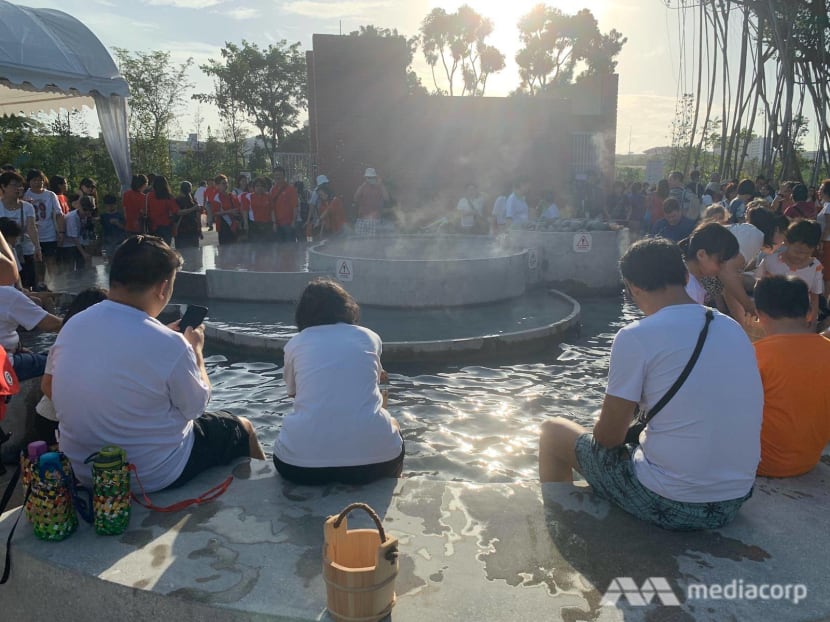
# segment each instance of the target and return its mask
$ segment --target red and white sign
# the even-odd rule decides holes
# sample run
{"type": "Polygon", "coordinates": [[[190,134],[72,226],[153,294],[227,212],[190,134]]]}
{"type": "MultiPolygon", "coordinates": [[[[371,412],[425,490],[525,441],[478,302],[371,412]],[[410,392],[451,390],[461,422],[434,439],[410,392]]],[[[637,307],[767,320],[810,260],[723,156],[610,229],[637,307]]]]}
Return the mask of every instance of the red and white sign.
{"type": "Polygon", "coordinates": [[[573,240],[573,251],[579,253],[586,253],[592,251],[592,235],[589,233],[575,233],[573,240]]]}
{"type": "Polygon", "coordinates": [[[353,279],[353,270],[352,261],[347,259],[341,259],[337,261],[336,272],[337,279],[343,282],[351,282],[353,279]]]}

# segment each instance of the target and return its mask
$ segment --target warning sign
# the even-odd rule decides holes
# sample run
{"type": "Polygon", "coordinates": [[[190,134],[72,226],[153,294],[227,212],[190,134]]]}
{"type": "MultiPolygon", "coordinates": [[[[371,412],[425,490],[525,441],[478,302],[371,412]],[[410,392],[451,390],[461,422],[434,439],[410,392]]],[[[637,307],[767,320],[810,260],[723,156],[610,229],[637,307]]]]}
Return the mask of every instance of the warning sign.
{"type": "Polygon", "coordinates": [[[336,274],[337,278],[342,282],[351,282],[353,279],[353,270],[352,261],[347,259],[340,259],[337,261],[336,274]]]}
{"type": "Polygon", "coordinates": [[[528,263],[528,268],[532,270],[536,269],[538,265],[538,258],[537,251],[534,247],[534,249],[529,249],[527,257],[528,263]]]}
{"type": "Polygon", "coordinates": [[[592,235],[589,233],[578,233],[574,235],[573,242],[573,252],[582,253],[590,252],[592,248],[592,235]]]}

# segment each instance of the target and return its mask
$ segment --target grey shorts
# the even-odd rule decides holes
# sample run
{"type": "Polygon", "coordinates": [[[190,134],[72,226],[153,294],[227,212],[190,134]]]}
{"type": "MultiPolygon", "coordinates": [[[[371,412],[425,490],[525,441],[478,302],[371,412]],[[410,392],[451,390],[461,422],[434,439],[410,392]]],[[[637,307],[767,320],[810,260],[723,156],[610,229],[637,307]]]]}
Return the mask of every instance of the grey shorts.
{"type": "Polygon", "coordinates": [[[580,472],[592,487],[595,494],[605,499],[638,518],[666,529],[683,531],[720,528],[732,520],[745,501],[751,497],[752,490],[743,498],[717,502],[695,503],[677,501],[665,498],[642,485],[635,474],[632,458],[633,446],[623,445],[609,449],[597,443],[589,432],[577,438],[575,450],[580,472]]]}

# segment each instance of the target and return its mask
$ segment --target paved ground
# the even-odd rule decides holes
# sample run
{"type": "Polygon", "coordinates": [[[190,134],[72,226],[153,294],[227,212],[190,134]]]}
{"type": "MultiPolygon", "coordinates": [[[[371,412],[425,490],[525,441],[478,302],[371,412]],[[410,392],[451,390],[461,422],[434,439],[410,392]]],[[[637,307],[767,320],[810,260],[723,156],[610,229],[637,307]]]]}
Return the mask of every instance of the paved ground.
{"type": "MultiPolygon", "coordinates": [[[[779,622],[824,620],[830,612],[830,586],[827,581],[830,455],[809,475],[788,480],[759,480],[754,495],[732,524],[721,530],[699,533],[672,533],[649,527],[600,501],[585,489],[563,484],[476,484],[418,479],[390,480],[365,487],[332,486],[314,489],[294,486],[282,481],[268,462],[239,463],[230,491],[214,503],[171,514],[152,513],[135,506],[130,529],[120,537],[97,537],[85,523],[70,539],[56,544],[37,541],[25,521],[16,536],[11,582],[0,590],[0,610],[11,619],[37,619],[61,610],[63,620],[89,620],[105,611],[123,620],[254,620],[307,621],[325,619],[325,587],[321,574],[324,519],[353,501],[366,501],[379,512],[389,533],[400,540],[400,568],[396,583],[398,599],[393,615],[394,622],[434,620],[542,621],[615,620],[661,622],[769,620],[779,622]],[[633,606],[622,598],[615,606],[602,605],[602,596],[611,585],[655,601],[649,606],[633,606]],[[752,586],[766,594],[772,584],[774,598],[737,598],[752,586]]],[[[170,503],[204,490],[227,474],[221,470],[206,473],[187,488],[157,495],[157,503],[170,503]]],[[[0,543],[14,516],[0,518],[0,543]]],[[[349,527],[369,525],[361,516],[355,516],[349,527]]]]}

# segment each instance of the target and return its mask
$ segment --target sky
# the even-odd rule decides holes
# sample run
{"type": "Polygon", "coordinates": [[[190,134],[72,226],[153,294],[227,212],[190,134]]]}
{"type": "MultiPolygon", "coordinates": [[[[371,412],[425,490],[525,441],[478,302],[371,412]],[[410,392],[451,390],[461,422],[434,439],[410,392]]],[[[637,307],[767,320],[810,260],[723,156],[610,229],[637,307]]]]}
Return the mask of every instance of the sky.
{"type": "MultiPolygon", "coordinates": [[[[264,46],[280,40],[297,41],[310,50],[312,33],[345,34],[366,24],[397,29],[407,36],[415,35],[426,13],[438,6],[452,12],[462,3],[449,0],[16,0],[21,5],[59,9],[74,16],[88,26],[108,48],[121,47],[134,51],[167,50],[177,64],[191,57],[195,60],[189,79],[195,84],[194,92],[211,92],[212,83],[197,67],[216,57],[225,42],[246,39],[264,46]]],[[[617,153],[640,152],[647,148],[669,144],[675,108],[681,84],[678,47],[680,37],[677,11],[666,8],[664,0],[547,0],[547,4],[572,14],[588,6],[593,12],[603,33],[615,28],[629,38],[617,60],[620,77],[617,153]]],[[[488,80],[487,96],[504,96],[517,87],[519,80],[514,59],[519,46],[517,20],[540,0],[467,0],[467,4],[494,21],[495,29],[489,41],[505,54],[508,67],[488,80]]],[[[177,131],[181,137],[195,131],[194,118],[196,103],[189,103],[180,115],[177,131]]],[[[202,104],[199,111],[204,120],[201,139],[206,133],[207,124],[218,134],[218,115],[211,106],[202,104]]],[[[421,73],[427,87],[433,86],[420,50],[416,56],[415,69],[421,73]]]]}

